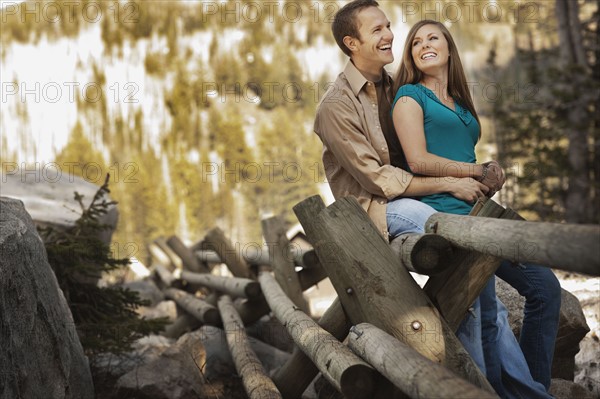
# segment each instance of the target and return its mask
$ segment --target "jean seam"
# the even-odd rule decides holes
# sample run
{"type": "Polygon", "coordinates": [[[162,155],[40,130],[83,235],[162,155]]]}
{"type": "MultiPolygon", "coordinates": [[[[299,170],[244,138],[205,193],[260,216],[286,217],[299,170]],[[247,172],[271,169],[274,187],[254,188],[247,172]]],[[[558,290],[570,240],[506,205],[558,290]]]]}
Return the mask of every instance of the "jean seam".
{"type": "MultiPolygon", "coordinates": [[[[546,302],[543,296],[541,291],[538,286],[527,274],[528,273],[523,273],[523,275],[527,281],[530,286],[536,291],[537,296],[540,300],[541,308],[537,313],[537,320],[536,320],[538,327],[536,333],[536,346],[534,363],[535,365],[535,373],[531,372],[537,377],[540,372],[539,368],[540,361],[539,356],[542,345],[542,336],[543,338],[542,329],[541,330],[544,317],[543,317],[546,307],[546,302]]],[[[527,306],[527,301],[524,305],[527,306]]]]}
{"type": "Polygon", "coordinates": [[[412,220],[399,215],[392,214],[388,214],[387,217],[394,219],[398,219],[404,222],[406,222],[410,224],[414,227],[418,229],[421,229],[421,226],[417,223],[412,220]]]}

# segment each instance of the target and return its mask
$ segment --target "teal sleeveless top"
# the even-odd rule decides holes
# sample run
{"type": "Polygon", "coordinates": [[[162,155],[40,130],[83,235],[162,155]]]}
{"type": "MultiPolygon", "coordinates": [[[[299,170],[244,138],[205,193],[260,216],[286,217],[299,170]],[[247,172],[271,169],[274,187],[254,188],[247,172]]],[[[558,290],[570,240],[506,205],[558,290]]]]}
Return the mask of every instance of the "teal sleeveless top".
{"type": "MultiPolygon", "coordinates": [[[[433,91],[420,84],[408,84],[399,88],[392,105],[392,113],[397,101],[402,101],[402,97],[409,97],[415,100],[422,108],[424,117],[424,128],[427,151],[438,156],[461,162],[476,163],[475,146],[479,137],[479,126],[476,120],[468,110],[455,101],[455,110],[450,109],[439,100],[433,91]]],[[[448,193],[440,193],[417,198],[431,206],[438,211],[455,214],[468,214],[472,208],[472,204],[456,198],[448,193]]],[[[407,164],[395,165],[392,159],[392,165],[412,171],[407,164]]],[[[442,178],[455,179],[452,177],[444,177],[442,178]]]]}

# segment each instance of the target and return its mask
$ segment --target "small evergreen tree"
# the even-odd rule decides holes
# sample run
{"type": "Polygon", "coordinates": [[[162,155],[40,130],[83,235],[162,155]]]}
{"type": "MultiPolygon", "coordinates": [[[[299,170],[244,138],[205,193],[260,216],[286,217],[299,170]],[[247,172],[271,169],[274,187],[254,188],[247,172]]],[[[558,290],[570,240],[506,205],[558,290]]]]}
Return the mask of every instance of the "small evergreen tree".
{"type": "Polygon", "coordinates": [[[97,281],[103,273],[127,266],[130,262],[128,258],[114,259],[109,246],[98,238],[98,232],[109,227],[98,220],[117,202],[107,200],[109,175],[96,193],[88,207],[84,205],[83,196],[75,191],[75,199],[81,207],[81,215],[73,227],[61,231],[51,227],[39,229],[44,240],[49,262],[52,267],[72,313],[81,342],[86,354],[92,356],[99,353],[108,352],[119,354],[131,349],[131,344],[140,337],[160,331],[166,324],[166,318],[150,320],[138,317],[134,309],[149,303],[140,299],[137,292],[121,287],[98,287],[97,281]]]}

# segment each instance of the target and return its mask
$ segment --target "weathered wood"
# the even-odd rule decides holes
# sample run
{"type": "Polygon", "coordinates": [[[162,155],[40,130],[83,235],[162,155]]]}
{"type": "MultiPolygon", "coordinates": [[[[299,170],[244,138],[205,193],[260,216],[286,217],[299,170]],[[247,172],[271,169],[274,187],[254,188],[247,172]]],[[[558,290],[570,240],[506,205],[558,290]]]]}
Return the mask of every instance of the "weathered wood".
{"type": "Polygon", "coordinates": [[[259,298],[262,294],[259,282],[248,279],[242,278],[218,276],[202,273],[194,273],[186,271],[183,271],[181,275],[182,279],[190,283],[197,284],[216,290],[235,297],[243,297],[251,299],[259,298]]]}
{"type": "Polygon", "coordinates": [[[161,250],[168,260],[168,262],[163,264],[167,269],[171,271],[183,268],[183,264],[180,257],[178,257],[168,245],[165,238],[161,236],[161,237],[155,239],[153,243],[161,250]]]}
{"type": "Polygon", "coordinates": [[[224,294],[218,301],[218,306],[221,316],[226,334],[228,346],[231,354],[238,374],[241,378],[246,392],[250,399],[259,399],[282,398],[274,383],[268,376],[258,358],[251,348],[241,318],[237,313],[229,296],[224,294]]]}
{"type": "Polygon", "coordinates": [[[305,269],[308,269],[316,267],[320,267],[320,262],[317,255],[315,250],[311,249],[303,253],[302,258],[302,262],[301,266],[305,269]]]}
{"type": "Polygon", "coordinates": [[[172,235],[166,242],[169,247],[181,260],[184,270],[188,270],[192,272],[199,273],[208,273],[210,270],[198,261],[194,254],[176,235],[172,235]]]}
{"type": "Polygon", "coordinates": [[[380,234],[367,214],[354,197],[345,197],[325,209],[321,197],[314,196],[293,207],[296,214],[313,245],[336,290],[347,315],[354,324],[369,322],[398,338],[429,359],[441,363],[456,374],[478,386],[493,393],[493,389],[468,355],[452,331],[431,302],[403,266],[386,241],[380,234]]]}
{"type": "Polygon", "coordinates": [[[205,244],[210,247],[210,249],[214,250],[224,262],[235,277],[250,278],[251,274],[248,264],[245,261],[239,254],[234,247],[231,242],[220,228],[217,227],[210,230],[205,237],[205,244]]]}
{"type": "MultiPolygon", "coordinates": [[[[319,370],[309,357],[305,354],[297,347],[295,347],[291,357],[273,376],[274,381],[284,398],[299,398],[317,374],[319,370]]],[[[329,333],[339,341],[343,341],[348,333],[350,326],[339,299],[336,298],[332,304],[318,322],[319,326],[329,333]]]]}
{"type": "Polygon", "coordinates": [[[370,397],[375,387],[374,382],[377,374],[369,365],[360,359],[343,344],[322,328],[308,316],[297,308],[285,294],[273,276],[267,272],[260,272],[259,279],[263,292],[274,314],[284,325],[298,346],[315,364],[328,381],[347,398],[361,398],[370,397]]]}
{"type": "Polygon", "coordinates": [[[300,284],[302,291],[305,291],[324,279],[328,277],[326,271],[320,266],[314,266],[309,269],[302,269],[297,273],[300,284]]]}
{"type": "Polygon", "coordinates": [[[303,291],[298,280],[298,277],[295,271],[295,265],[290,254],[289,248],[290,244],[287,238],[283,220],[279,217],[273,217],[262,220],[262,228],[266,243],[269,249],[271,264],[276,280],[286,294],[299,309],[306,313],[309,313],[308,303],[303,296],[303,291]]]}
{"type": "Polygon", "coordinates": [[[161,334],[166,337],[174,339],[178,339],[181,335],[199,328],[202,324],[197,318],[189,314],[182,314],[171,324],[167,326],[161,334]]]}
{"type": "MultiPolygon", "coordinates": [[[[256,247],[240,248],[240,255],[247,263],[257,265],[271,265],[271,261],[269,251],[268,249],[260,249],[256,247]]],[[[212,265],[222,263],[220,256],[214,250],[205,250],[201,249],[194,252],[195,255],[200,262],[212,265]]],[[[294,251],[289,253],[295,265],[306,267],[304,264],[304,258],[307,253],[313,250],[305,251],[296,248],[294,251]]],[[[290,244],[290,249],[292,248],[290,244]]]]}
{"type": "Polygon", "coordinates": [[[432,234],[407,234],[396,238],[390,244],[392,249],[400,258],[405,267],[410,271],[426,275],[435,275],[445,270],[453,265],[453,252],[452,247],[448,240],[438,235],[432,234]]]}
{"type": "Polygon", "coordinates": [[[182,308],[203,323],[211,325],[221,325],[221,319],[218,310],[213,306],[204,301],[178,289],[171,288],[164,290],[165,297],[166,296],[172,299],[182,308]]]}
{"type": "Polygon", "coordinates": [[[155,280],[160,288],[164,289],[172,286],[175,280],[175,279],[171,272],[165,267],[161,264],[154,264],[153,266],[155,273],[155,280]]]}
{"type": "Polygon", "coordinates": [[[517,262],[531,262],[564,270],[596,276],[600,276],[600,225],[580,225],[497,219],[488,219],[484,221],[478,218],[440,213],[436,213],[429,218],[426,224],[426,231],[444,236],[455,245],[468,250],[472,250],[517,262]]]}
{"type": "Polygon", "coordinates": [[[403,392],[414,399],[424,398],[455,399],[455,398],[488,399],[499,398],[494,394],[483,390],[460,378],[444,367],[426,358],[412,348],[380,329],[368,323],[362,323],[350,329],[348,343],[350,348],[375,368],[403,392]]]}
{"type": "MultiPolygon", "coordinates": [[[[436,305],[453,331],[457,330],[466,315],[469,308],[479,295],[488,281],[500,265],[501,259],[490,255],[455,248],[455,263],[451,268],[441,274],[429,277],[424,289],[428,296],[436,305]]],[[[500,217],[505,214],[505,209],[492,200],[481,200],[476,203],[471,212],[471,216],[487,217],[489,218],[500,217]]]]}
{"type": "MultiPolygon", "coordinates": [[[[237,312],[246,326],[254,323],[262,317],[270,312],[269,306],[262,294],[259,298],[251,300],[239,298],[233,302],[237,312]]],[[[218,296],[214,292],[203,299],[211,305],[216,306],[217,304],[218,296]]]]}

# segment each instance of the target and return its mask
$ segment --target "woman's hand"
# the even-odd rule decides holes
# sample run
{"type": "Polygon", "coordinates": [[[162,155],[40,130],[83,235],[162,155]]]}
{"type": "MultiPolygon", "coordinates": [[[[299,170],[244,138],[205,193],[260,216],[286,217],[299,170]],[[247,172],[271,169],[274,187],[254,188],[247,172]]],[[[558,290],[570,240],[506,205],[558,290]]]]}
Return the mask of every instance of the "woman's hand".
{"type": "Polygon", "coordinates": [[[484,177],[480,182],[489,188],[487,195],[491,197],[498,191],[502,188],[506,181],[505,174],[502,168],[497,161],[490,161],[482,164],[487,170],[484,177]]]}
{"type": "Polygon", "coordinates": [[[489,193],[490,189],[485,185],[472,178],[468,177],[467,178],[451,179],[447,192],[448,192],[453,196],[466,202],[473,203],[477,201],[478,199],[483,198],[489,193]]]}

